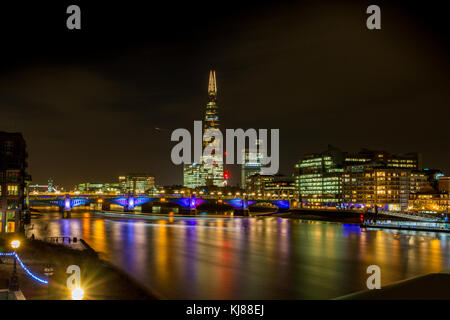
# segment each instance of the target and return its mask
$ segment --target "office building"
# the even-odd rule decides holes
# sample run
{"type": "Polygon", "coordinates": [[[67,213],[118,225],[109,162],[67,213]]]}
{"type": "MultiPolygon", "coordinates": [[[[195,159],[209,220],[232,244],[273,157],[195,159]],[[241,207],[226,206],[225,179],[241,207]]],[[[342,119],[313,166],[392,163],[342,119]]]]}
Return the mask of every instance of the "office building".
{"type": "Polygon", "coordinates": [[[26,185],[32,178],[25,172],[28,166],[27,161],[26,143],[21,133],[14,133],[0,132],[0,212],[1,218],[0,223],[0,229],[2,233],[7,232],[14,232],[20,230],[21,227],[22,215],[24,208],[25,191],[26,185]]]}
{"type": "Polygon", "coordinates": [[[193,163],[189,165],[185,165],[183,168],[183,176],[184,186],[187,188],[194,189],[198,187],[205,186],[206,186],[206,181],[208,173],[208,172],[204,166],[200,164],[194,163],[193,163]]]}
{"type": "Polygon", "coordinates": [[[326,205],[336,205],[341,203],[342,199],[342,176],[345,156],[344,153],[335,147],[329,146],[328,150],[322,153],[306,154],[301,161],[295,165],[295,183],[299,200],[304,206],[311,207],[318,207],[326,205]]]}
{"type": "Polygon", "coordinates": [[[393,154],[383,151],[375,151],[364,149],[354,153],[344,152],[337,148],[330,146],[325,152],[305,155],[302,160],[295,165],[295,174],[297,194],[299,201],[303,207],[371,208],[382,208],[388,210],[406,210],[408,206],[409,193],[417,192],[426,185],[430,175],[423,171],[421,155],[417,153],[393,154]]]}
{"type": "Polygon", "coordinates": [[[119,176],[119,187],[121,192],[125,194],[131,193],[132,194],[142,194],[147,193],[151,191],[155,188],[155,179],[153,175],[145,173],[133,173],[119,176]]]}
{"type": "Polygon", "coordinates": [[[273,199],[295,199],[295,195],[296,187],[294,178],[284,176],[280,174],[274,175],[267,175],[255,174],[250,176],[246,180],[246,188],[245,190],[248,196],[252,198],[256,197],[260,198],[273,199]]]}
{"type": "MultiPolygon", "coordinates": [[[[220,187],[224,186],[223,154],[216,154],[214,151],[210,154],[201,156],[201,164],[195,164],[185,165],[183,175],[184,182],[183,183],[186,187],[193,188],[201,186],[216,186],[220,187]]],[[[217,100],[217,84],[215,71],[211,70],[209,75],[208,94],[208,101],[206,109],[203,127],[203,134],[207,133],[210,130],[220,130],[219,125],[220,125],[219,118],[217,100]]],[[[213,136],[207,141],[203,141],[203,151],[207,146],[217,148],[219,147],[219,141],[215,140],[213,136]]]]}
{"type": "Polygon", "coordinates": [[[450,177],[448,176],[440,176],[438,179],[438,190],[443,193],[450,193],[450,177]]]}

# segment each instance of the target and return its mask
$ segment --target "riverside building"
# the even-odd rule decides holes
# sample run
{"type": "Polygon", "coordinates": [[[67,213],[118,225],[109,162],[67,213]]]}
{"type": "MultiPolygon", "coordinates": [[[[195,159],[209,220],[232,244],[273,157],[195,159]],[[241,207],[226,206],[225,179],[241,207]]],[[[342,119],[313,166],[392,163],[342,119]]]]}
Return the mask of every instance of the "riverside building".
{"type": "Polygon", "coordinates": [[[295,199],[295,192],[296,188],[294,179],[280,174],[274,175],[267,175],[255,174],[248,177],[246,181],[246,192],[249,197],[253,198],[278,199],[295,199]]]}
{"type": "Polygon", "coordinates": [[[124,175],[118,177],[119,183],[119,187],[121,192],[126,194],[129,193],[138,194],[142,194],[146,193],[150,190],[153,190],[155,187],[155,178],[153,175],[146,173],[132,173],[124,175]]]}
{"type": "Polygon", "coordinates": [[[13,232],[17,231],[21,228],[22,214],[24,209],[25,191],[26,185],[32,178],[25,172],[28,166],[27,159],[28,155],[26,151],[26,143],[21,133],[14,133],[0,132],[0,222],[0,230],[2,233],[7,232],[13,232]]]}
{"type": "Polygon", "coordinates": [[[244,162],[241,166],[241,186],[244,190],[246,187],[247,179],[251,176],[257,174],[261,174],[261,170],[263,167],[263,151],[261,148],[261,141],[257,139],[256,145],[254,149],[246,149],[242,150],[244,162]]]}
{"type": "Polygon", "coordinates": [[[417,193],[427,182],[427,174],[422,171],[422,162],[421,155],[417,153],[399,154],[393,154],[383,151],[376,151],[365,149],[355,153],[344,152],[330,145],[326,151],[319,153],[305,155],[295,166],[295,176],[297,195],[300,204],[304,207],[326,208],[333,207],[351,209],[380,209],[401,211],[408,209],[408,202],[410,193],[417,193]]]}

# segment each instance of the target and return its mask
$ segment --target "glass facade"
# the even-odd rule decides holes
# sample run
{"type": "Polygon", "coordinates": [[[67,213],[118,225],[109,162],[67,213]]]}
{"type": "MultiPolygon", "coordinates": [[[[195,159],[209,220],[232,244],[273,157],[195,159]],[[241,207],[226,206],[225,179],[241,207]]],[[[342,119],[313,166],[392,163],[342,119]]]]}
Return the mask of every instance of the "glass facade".
{"type": "Polygon", "coordinates": [[[337,204],[341,202],[342,198],[342,175],[343,169],[339,167],[339,162],[336,156],[332,154],[325,154],[321,155],[311,155],[307,156],[300,162],[296,164],[296,185],[300,201],[306,205],[313,206],[320,206],[324,204],[337,204]]]}
{"type": "Polygon", "coordinates": [[[381,151],[373,151],[364,149],[356,153],[343,152],[336,148],[329,146],[328,150],[321,153],[305,155],[303,159],[295,165],[295,175],[297,195],[302,206],[309,207],[326,207],[357,208],[362,209],[375,207],[397,211],[407,210],[409,195],[419,191],[427,182],[427,175],[421,170],[421,155],[414,153],[396,155],[381,151]]]}

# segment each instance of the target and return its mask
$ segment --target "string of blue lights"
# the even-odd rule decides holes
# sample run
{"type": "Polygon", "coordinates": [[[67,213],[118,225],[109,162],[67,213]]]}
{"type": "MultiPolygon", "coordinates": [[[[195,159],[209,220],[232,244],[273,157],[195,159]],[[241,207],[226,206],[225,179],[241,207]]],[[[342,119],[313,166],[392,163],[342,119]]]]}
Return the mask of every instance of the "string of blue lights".
{"type": "Polygon", "coordinates": [[[12,252],[10,253],[0,253],[0,256],[15,256],[15,257],[24,271],[34,280],[39,282],[40,283],[48,285],[48,281],[44,279],[42,279],[35,275],[26,267],[17,254],[18,253],[12,252]]]}

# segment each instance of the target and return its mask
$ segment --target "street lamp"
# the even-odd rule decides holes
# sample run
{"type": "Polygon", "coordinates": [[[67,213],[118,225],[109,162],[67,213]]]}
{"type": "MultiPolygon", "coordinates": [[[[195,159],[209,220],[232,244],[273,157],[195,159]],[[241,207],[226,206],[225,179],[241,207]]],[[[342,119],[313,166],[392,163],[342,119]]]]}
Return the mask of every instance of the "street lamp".
{"type": "Polygon", "coordinates": [[[72,300],[82,300],[84,296],[84,290],[80,287],[76,287],[76,288],[72,290],[71,294],[72,296],[72,300]]]}
{"type": "Polygon", "coordinates": [[[54,269],[49,265],[47,265],[44,269],[44,273],[47,277],[47,300],[51,299],[50,298],[50,277],[54,275],[54,269]]]}
{"type": "Polygon", "coordinates": [[[17,259],[16,252],[15,252],[20,246],[20,241],[18,240],[12,240],[10,244],[11,246],[14,250],[14,256],[13,254],[14,260],[13,271],[10,282],[9,286],[9,290],[12,291],[17,291],[19,290],[19,286],[17,274],[17,270],[16,263],[17,259]]]}
{"type": "Polygon", "coordinates": [[[20,241],[18,240],[12,240],[11,243],[11,247],[14,249],[18,249],[20,246],[20,241]]]}

